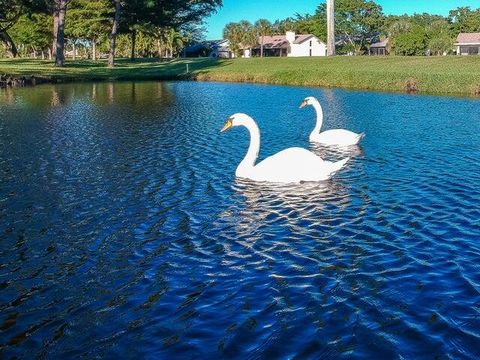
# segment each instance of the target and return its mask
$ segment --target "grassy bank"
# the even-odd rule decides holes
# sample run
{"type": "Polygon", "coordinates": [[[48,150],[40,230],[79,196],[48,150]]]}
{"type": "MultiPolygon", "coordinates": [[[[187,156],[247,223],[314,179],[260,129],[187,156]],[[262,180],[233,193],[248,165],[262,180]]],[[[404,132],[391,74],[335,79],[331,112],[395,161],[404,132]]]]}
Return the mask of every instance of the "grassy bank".
{"type": "Polygon", "coordinates": [[[451,57],[345,57],[323,58],[278,58],[221,60],[205,59],[185,59],[166,62],[150,61],[131,62],[126,60],[120,61],[114,69],[107,69],[104,62],[81,61],[68,62],[65,68],[54,68],[50,62],[37,60],[0,60],[0,74],[19,75],[31,75],[64,80],[136,80],[159,79],[191,79],[211,81],[251,82],[307,86],[404,92],[415,89],[420,93],[469,95],[480,96],[480,57],[451,57]],[[189,72],[185,71],[188,63],[189,72]]]}

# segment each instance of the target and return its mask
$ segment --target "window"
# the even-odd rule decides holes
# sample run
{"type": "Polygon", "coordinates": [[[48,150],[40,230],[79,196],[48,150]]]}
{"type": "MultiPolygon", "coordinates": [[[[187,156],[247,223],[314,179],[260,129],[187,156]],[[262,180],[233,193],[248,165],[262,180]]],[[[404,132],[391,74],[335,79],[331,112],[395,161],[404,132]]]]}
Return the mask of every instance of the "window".
{"type": "Polygon", "coordinates": [[[469,55],[478,55],[479,53],[479,48],[477,47],[471,46],[468,51],[469,55]]]}
{"type": "Polygon", "coordinates": [[[475,46],[461,46],[460,50],[461,54],[470,55],[478,55],[479,53],[479,47],[475,46]]]}
{"type": "Polygon", "coordinates": [[[309,55],[311,58],[312,54],[312,49],[310,49],[309,51],[309,55]]]}
{"type": "Polygon", "coordinates": [[[310,44],[309,44],[311,48],[312,46],[312,40],[310,40],[310,44]]]}

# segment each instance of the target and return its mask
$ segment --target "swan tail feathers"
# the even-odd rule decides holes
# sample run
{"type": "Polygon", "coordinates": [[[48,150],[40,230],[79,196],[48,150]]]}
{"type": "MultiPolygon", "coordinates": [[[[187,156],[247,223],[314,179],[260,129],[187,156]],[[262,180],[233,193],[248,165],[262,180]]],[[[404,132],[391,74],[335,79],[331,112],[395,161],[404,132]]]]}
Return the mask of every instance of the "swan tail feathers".
{"type": "Polygon", "coordinates": [[[349,157],[348,157],[332,164],[332,170],[331,174],[333,175],[334,174],[343,168],[350,159],[349,157]]]}
{"type": "Polygon", "coordinates": [[[358,137],[358,141],[360,141],[366,136],[365,132],[363,132],[359,134],[358,137]]]}

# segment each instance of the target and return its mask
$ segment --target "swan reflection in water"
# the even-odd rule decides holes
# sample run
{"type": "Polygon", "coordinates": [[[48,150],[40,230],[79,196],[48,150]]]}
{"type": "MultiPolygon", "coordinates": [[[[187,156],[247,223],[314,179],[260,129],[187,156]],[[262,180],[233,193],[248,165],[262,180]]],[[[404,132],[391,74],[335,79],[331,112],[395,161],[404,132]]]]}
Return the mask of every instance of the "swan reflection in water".
{"type": "Polygon", "coordinates": [[[310,150],[318,156],[325,160],[332,159],[342,158],[346,157],[350,157],[351,161],[357,158],[363,158],[365,155],[364,151],[361,145],[354,145],[341,147],[339,146],[328,146],[316,143],[311,143],[310,150]]]}
{"type": "Polygon", "coordinates": [[[234,189],[245,201],[236,218],[235,222],[238,236],[247,238],[251,241],[256,235],[261,236],[262,231],[256,231],[263,227],[273,225],[287,226],[290,232],[299,236],[307,233],[317,226],[321,226],[324,221],[329,221],[332,212],[337,214],[347,208],[351,202],[350,195],[348,189],[340,183],[338,179],[321,182],[307,182],[299,184],[287,184],[261,183],[243,179],[237,179],[234,185],[234,189]]]}

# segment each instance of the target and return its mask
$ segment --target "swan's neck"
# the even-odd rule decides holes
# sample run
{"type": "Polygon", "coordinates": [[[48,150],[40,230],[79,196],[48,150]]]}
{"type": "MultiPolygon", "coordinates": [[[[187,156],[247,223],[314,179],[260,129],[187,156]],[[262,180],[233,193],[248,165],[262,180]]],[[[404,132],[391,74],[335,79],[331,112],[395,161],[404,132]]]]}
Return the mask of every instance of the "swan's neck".
{"type": "Polygon", "coordinates": [[[250,144],[246,155],[237,168],[236,175],[240,175],[244,174],[253,168],[257,159],[260,147],[260,134],[259,129],[255,122],[251,119],[246,119],[248,120],[243,120],[243,124],[240,124],[247,128],[250,134],[250,144]]]}
{"type": "Polygon", "coordinates": [[[319,134],[323,123],[323,111],[321,105],[316,101],[315,100],[312,104],[312,105],[316,112],[317,117],[316,124],[315,128],[313,130],[310,135],[310,137],[314,136],[319,134]]]}

